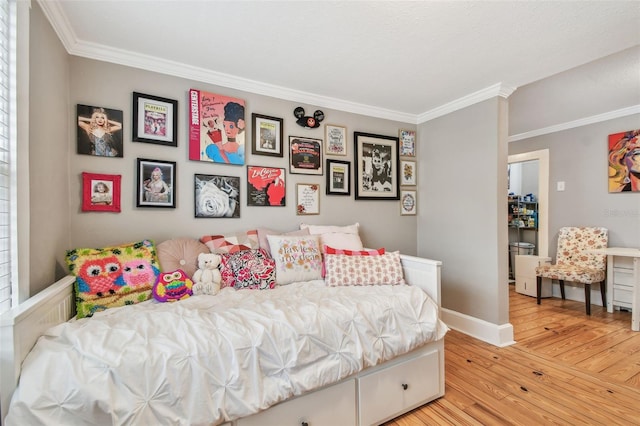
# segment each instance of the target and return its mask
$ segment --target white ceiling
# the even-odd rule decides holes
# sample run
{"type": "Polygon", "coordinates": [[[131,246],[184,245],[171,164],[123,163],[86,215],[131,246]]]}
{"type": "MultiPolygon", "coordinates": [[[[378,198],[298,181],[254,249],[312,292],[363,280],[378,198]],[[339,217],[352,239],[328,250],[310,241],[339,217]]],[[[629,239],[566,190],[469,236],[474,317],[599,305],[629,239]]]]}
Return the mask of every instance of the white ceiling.
{"type": "Polygon", "coordinates": [[[421,122],[451,105],[497,95],[507,96],[518,87],[640,44],[640,1],[502,1],[498,2],[480,1],[297,1],[37,0],[70,54],[134,66],[205,82],[320,106],[411,122],[421,122]]]}

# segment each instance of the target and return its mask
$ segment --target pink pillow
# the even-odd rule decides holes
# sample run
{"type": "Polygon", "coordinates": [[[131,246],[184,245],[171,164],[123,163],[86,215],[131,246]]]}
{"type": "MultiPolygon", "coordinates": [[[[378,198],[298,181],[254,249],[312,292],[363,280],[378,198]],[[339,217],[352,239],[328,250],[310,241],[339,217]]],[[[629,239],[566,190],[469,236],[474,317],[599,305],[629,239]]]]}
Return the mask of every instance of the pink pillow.
{"type": "Polygon", "coordinates": [[[325,245],[323,248],[323,252],[326,254],[340,254],[350,256],[369,256],[384,255],[385,253],[385,248],[380,248],[376,250],[371,249],[367,249],[358,251],[338,249],[325,245]]]}
{"type": "Polygon", "coordinates": [[[276,283],[275,265],[275,261],[268,256],[262,249],[257,250],[245,250],[230,254],[222,254],[221,258],[220,270],[222,278],[221,288],[228,287],[233,287],[237,289],[257,289],[261,290],[274,288],[276,283]]]}
{"type": "Polygon", "coordinates": [[[200,238],[200,241],[206,245],[212,253],[220,254],[233,253],[244,250],[259,249],[257,230],[250,230],[250,231],[235,233],[224,235],[206,235],[200,238]]]}
{"type": "Polygon", "coordinates": [[[326,273],[325,282],[327,286],[372,285],[390,285],[405,284],[399,251],[383,254],[385,255],[365,256],[352,256],[336,254],[325,254],[326,273]]]}

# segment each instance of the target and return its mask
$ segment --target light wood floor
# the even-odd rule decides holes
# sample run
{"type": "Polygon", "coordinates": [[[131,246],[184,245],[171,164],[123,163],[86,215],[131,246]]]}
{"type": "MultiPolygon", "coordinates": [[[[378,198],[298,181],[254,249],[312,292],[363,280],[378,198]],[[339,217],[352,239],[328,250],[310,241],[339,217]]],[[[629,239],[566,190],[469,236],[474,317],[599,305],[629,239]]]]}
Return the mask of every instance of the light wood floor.
{"type": "Polygon", "coordinates": [[[510,285],[510,321],[514,327],[516,344],[503,348],[498,348],[455,331],[450,331],[445,338],[446,389],[444,397],[389,422],[386,426],[435,425],[545,425],[549,424],[570,425],[640,425],[640,332],[632,332],[630,328],[631,314],[627,312],[607,313],[605,308],[592,304],[592,316],[586,316],[583,303],[554,298],[542,300],[541,305],[537,305],[535,299],[516,293],[510,285]]]}

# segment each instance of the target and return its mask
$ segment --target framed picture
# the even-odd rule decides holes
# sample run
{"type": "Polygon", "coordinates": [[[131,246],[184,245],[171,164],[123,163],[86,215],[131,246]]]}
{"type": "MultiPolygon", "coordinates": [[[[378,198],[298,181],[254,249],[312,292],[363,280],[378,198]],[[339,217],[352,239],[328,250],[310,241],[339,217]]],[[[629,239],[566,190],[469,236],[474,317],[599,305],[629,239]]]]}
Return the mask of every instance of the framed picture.
{"type": "Polygon", "coordinates": [[[416,157],[416,132],[412,130],[399,129],[400,151],[400,156],[416,157]]]}
{"type": "Polygon", "coordinates": [[[325,124],[325,151],[326,155],[347,156],[347,129],[346,127],[329,124],[325,124]]]}
{"type": "Polygon", "coordinates": [[[84,105],[77,104],[77,119],[78,123],[77,136],[77,153],[81,154],[105,157],[123,157],[123,139],[122,135],[123,111],[101,107],[84,105]]]}
{"type": "Polygon", "coordinates": [[[240,178],[235,176],[224,176],[216,175],[194,174],[195,201],[195,218],[240,218],[240,178]]]}
{"type": "Polygon", "coordinates": [[[346,161],[342,161],[330,159],[326,159],[326,195],[345,195],[349,196],[351,193],[350,189],[351,175],[350,177],[351,169],[351,163],[346,161]]]}
{"type": "Polygon", "coordinates": [[[286,181],[284,168],[279,168],[256,166],[247,166],[247,206],[286,206],[286,181]]]}
{"type": "Polygon", "coordinates": [[[416,173],[417,169],[416,166],[416,162],[414,161],[401,160],[401,185],[411,186],[415,186],[417,183],[417,178],[416,173]]]}
{"type": "Polygon", "coordinates": [[[189,94],[190,103],[189,116],[189,160],[236,165],[245,165],[245,101],[235,98],[194,89],[190,89],[189,94]]]}
{"type": "Polygon", "coordinates": [[[144,159],[137,158],[137,207],[156,207],[175,208],[176,188],[176,162],[144,159]]]}
{"type": "Polygon", "coordinates": [[[290,173],[296,174],[323,175],[322,164],[322,140],[295,136],[289,136],[290,150],[290,173]]]}
{"type": "Polygon", "coordinates": [[[640,129],[636,129],[608,135],[608,183],[609,193],[634,192],[640,192],[640,129]]]}
{"type": "Polygon", "coordinates": [[[83,194],[82,211],[96,211],[121,212],[121,175],[98,174],[82,172],[83,186],[83,194]]]}
{"type": "Polygon", "coordinates": [[[417,211],[417,201],[416,196],[417,192],[414,190],[402,190],[400,200],[401,215],[416,215],[417,211]]]}
{"type": "Polygon", "coordinates": [[[283,148],[283,119],[252,113],[252,119],[253,129],[252,154],[269,156],[284,157],[283,148]]]}
{"type": "Polygon", "coordinates": [[[177,147],[177,102],[178,101],[140,93],[133,92],[132,140],[136,142],[143,142],[163,145],[177,147]]]}
{"type": "Polygon", "coordinates": [[[318,184],[309,184],[301,183],[296,185],[296,192],[297,196],[296,201],[297,211],[297,215],[316,215],[320,213],[320,189],[318,184]]]}
{"type": "Polygon", "coordinates": [[[388,200],[399,200],[399,180],[400,174],[398,150],[398,138],[359,132],[354,132],[355,182],[355,199],[388,200]]]}

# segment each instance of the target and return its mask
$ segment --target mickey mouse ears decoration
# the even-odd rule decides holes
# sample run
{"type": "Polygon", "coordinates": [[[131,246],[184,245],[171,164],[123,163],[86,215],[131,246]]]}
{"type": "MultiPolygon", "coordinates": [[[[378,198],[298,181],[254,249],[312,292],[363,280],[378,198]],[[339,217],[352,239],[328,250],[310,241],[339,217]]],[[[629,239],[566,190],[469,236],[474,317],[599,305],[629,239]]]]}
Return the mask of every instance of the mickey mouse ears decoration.
{"type": "Polygon", "coordinates": [[[323,121],[325,117],[323,112],[320,110],[316,110],[313,115],[313,117],[309,116],[305,116],[305,109],[299,106],[294,111],[294,115],[297,119],[296,123],[301,126],[307,128],[315,128],[319,127],[321,121],[323,121]]]}

